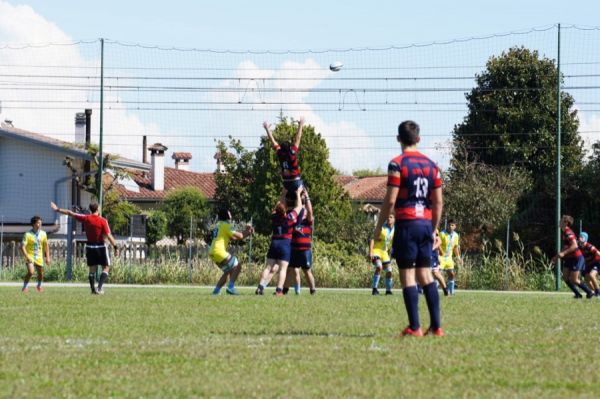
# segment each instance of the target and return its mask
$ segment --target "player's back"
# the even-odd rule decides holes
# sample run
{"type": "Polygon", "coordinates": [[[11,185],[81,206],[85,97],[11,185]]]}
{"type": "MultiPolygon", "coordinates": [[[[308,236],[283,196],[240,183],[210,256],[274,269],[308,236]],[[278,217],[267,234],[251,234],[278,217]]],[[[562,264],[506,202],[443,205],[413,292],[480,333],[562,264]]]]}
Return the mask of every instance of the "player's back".
{"type": "Polygon", "coordinates": [[[219,261],[227,257],[227,249],[230,240],[233,233],[232,227],[230,223],[225,221],[220,221],[217,227],[213,231],[212,236],[212,240],[211,245],[209,251],[209,256],[214,259],[219,259],[219,261]]]}
{"type": "Polygon", "coordinates": [[[434,189],[441,187],[441,178],[439,170],[436,164],[426,156],[417,151],[410,151],[398,156],[391,161],[388,166],[388,186],[395,186],[399,188],[398,194],[395,203],[395,215],[397,221],[408,221],[423,220],[430,221],[432,218],[431,203],[431,194],[434,189]]]}

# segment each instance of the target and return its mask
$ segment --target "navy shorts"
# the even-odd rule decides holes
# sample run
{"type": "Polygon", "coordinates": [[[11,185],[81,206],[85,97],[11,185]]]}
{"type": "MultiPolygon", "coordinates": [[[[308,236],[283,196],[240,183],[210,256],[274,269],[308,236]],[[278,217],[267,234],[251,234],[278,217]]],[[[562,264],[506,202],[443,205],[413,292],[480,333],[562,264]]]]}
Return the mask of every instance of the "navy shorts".
{"type": "Polygon", "coordinates": [[[272,239],[267,256],[267,259],[281,260],[289,262],[291,257],[291,239],[272,239]]]}
{"type": "Polygon", "coordinates": [[[397,221],[395,225],[395,230],[393,242],[393,253],[400,269],[431,267],[432,250],[433,242],[431,221],[427,220],[416,220],[414,221],[397,221]]]}
{"type": "Polygon", "coordinates": [[[431,267],[433,271],[439,271],[439,264],[440,266],[439,260],[439,256],[437,250],[433,251],[432,250],[431,267]]]}
{"type": "Polygon", "coordinates": [[[580,271],[580,272],[585,270],[585,261],[583,256],[578,256],[580,257],[564,259],[563,263],[563,267],[566,268],[571,271],[575,272],[580,271]]]}
{"type": "Polygon", "coordinates": [[[301,268],[308,271],[312,266],[312,250],[302,251],[296,251],[292,250],[290,260],[289,267],[296,268],[301,268]]]}
{"type": "Polygon", "coordinates": [[[600,262],[596,262],[585,266],[584,274],[588,274],[592,271],[600,272],[600,262]]]}
{"type": "Polygon", "coordinates": [[[285,188],[288,192],[296,192],[299,188],[303,186],[303,182],[301,178],[299,178],[295,180],[285,180],[284,179],[283,184],[285,188]]]}

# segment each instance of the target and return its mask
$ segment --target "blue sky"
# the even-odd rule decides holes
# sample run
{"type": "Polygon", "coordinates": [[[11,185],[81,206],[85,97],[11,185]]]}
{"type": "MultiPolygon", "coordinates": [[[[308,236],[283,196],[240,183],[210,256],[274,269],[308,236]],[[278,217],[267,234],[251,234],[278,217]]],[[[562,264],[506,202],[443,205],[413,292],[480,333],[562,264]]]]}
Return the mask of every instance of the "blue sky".
{"type": "MultiPolygon", "coordinates": [[[[466,115],[464,94],[473,84],[473,77],[483,69],[488,58],[516,45],[524,45],[552,59],[556,56],[556,29],[548,29],[540,32],[389,51],[366,51],[301,54],[223,54],[202,52],[166,51],[106,44],[107,75],[117,75],[119,79],[107,78],[106,85],[128,84],[134,87],[186,85],[218,88],[207,93],[171,91],[106,92],[105,143],[108,151],[141,159],[141,137],[148,134],[150,143],[161,141],[172,151],[191,151],[193,171],[214,171],[214,141],[232,134],[250,149],[258,144],[263,120],[273,121],[281,109],[290,117],[303,116],[326,137],[333,165],[346,174],[360,168],[385,168],[387,161],[399,150],[393,134],[399,121],[414,118],[422,125],[423,147],[443,167],[448,166],[450,130],[466,115]],[[328,63],[338,60],[346,64],[340,73],[330,73],[328,63]],[[299,86],[302,90],[280,95],[265,89],[276,90],[299,86]],[[266,101],[275,105],[252,107],[252,102],[266,101]],[[155,78],[159,74],[164,80],[139,80],[139,76],[155,78]],[[127,70],[109,69],[118,65],[131,67],[127,70]],[[232,112],[212,108],[237,108],[232,112]]],[[[412,2],[390,1],[346,1],[340,7],[331,1],[168,1],[98,1],[34,0],[21,2],[0,0],[0,43],[59,43],[104,38],[125,42],[183,48],[245,50],[314,50],[380,47],[484,36],[541,26],[548,27],[557,22],[584,26],[598,24],[600,2],[586,1],[559,2],[543,1],[430,1],[412,2]]],[[[15,120],[15,126],[73,141],[73,113],[86,107],[98,109],[98,91],[81,92],[10,89],[0,86],[0,118],[15,120]]],[[[26,74],[90,75],[90,65],[99,65],[98,42],[76,46],[55,46],[16,50],[0,48],[0,72],[4,76],[26,74]],[[64,65],[42,71],[40,65],[64,65]],[[23,68],[15,62],[38,67],[23,68]]],[[[564,72],[575,75],[599,74],[600,31],[565,30],[563,41],[564,72]]],[[[584,138],[600,137],[600,90],[576,90],[571,93],[583,104],[579,106],[584,138]]],[[[64,79],[37,77],[21,84],[73,83],[72,77],[64,79]]],[[[599,78],[570,78],[566,85],[600,84],[599,78]]],[[[97,141],[98,113],[94,111],[92,137],[97,141]]]]}
{"type": "Polygon", "coordinates": [[[503,32],[560,22],[583,25],[598,25],[600,2],[591,0],[553,1],[549,0],[411,1],[381,1],[347,0],[343,2],[322,0],[286,1],[276,0],[162,1],[129,1],[105,0],[101,1],[31,0],[27,1],[9,1],[10,4],[28,4],[75,39],[89,39],[102,37],[131,42],[203,48],[234,49],[312,49],[356,47],[425,42],[503,32]]]}

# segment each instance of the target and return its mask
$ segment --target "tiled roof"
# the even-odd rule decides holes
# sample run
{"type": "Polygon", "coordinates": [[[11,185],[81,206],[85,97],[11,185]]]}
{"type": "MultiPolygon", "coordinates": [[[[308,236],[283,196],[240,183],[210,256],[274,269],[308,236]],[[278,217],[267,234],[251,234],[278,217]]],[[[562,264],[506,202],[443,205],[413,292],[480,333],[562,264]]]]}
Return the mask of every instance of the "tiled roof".
{"type": "Polygon", "coordinates": [[[164,191],[154,191],[152,188],[152,182],[150,177],[140,172],[133,173],[131,177],[139,187],[139,192],[129,191],[120,185],[116,187],[125,200],[153,200],[160,201],[172,190],[179,188],[192,186],[197,188],[205,195],[207,199],[213,199],[216,192],[216,183],[214,173],[202,173],[173,169],[175,168],[165,167],[165,172],[164,191]]]}
{"type": "Polygon", "coordinates": [[[172,155],[172,159],[187,160],[193,159],[192,158],[192,154],[189,152],[173,152],[172,155]]]}
{"type": "MultiPolygon", "coordinates": [[[[345,184],[342,185],[348,194],[353,201],[377,202],[381,202],[385,196],[387,188],[387,176],[373,176],[358,178],[354,177],[345,184]]],[[[342,177],[351,177],[349,176],[339,176],[342,177]]]]}

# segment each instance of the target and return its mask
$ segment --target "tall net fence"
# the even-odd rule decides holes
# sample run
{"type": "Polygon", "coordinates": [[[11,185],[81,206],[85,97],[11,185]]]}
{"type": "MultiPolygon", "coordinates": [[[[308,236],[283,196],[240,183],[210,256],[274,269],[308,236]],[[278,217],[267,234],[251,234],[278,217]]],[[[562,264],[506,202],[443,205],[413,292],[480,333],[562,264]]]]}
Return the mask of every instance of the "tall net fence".
{"type": "MultiPolygon", "coordinates": [[[[556,60],[559,53],[558,30],[555,25],[516,32],[441,42],[389,47],[314,51],[241,51],[165,48],[105,40],[102,54],[100,41],[57,44],[4,45],[0,47],[0,119],[7,121],[3,127],[21,129],[49,138],[71,143],[82,140],[74,125],[75,112],[92,109],[91,141],[99,143],[100,100],[103,95],[103,151],[140,162],[144,156],[143,137],[147,137],[148,144],[161,143],[166,146],[166,167],[172,167],[171,153],[184,151],[191,153],[190,171],[214,172],[216,141],[236,137],[247,149],[256,149],[263,134],[262,121],[275,123],[280,115],[297,119],[302,116],[326,139],[332,165],[345,175],[360,169],[385,169],[388,161],[400,151],[394,137],[398,123],[406,119],[418,120],[422,133],[421,149],[447,170],[450,164],[452,129],[466,117],[468,111],[465,96],[476,84],[476,75],[485,70],[488,59],[518,45],[538,52],[541,56],[556,60]],[[332,71],[329,66],[338,62],[344,65],[337,71],[332,71]]],[[[70,183],[53,174],[64,158],[47,145],[42,153],[5,135],[0,137],[0,211],[6,223],[25,223],[31,214],[48,212],[45,192],[52,193],[51,199],[67,204],[69,194],[62,188],[70,183]],[[12,165],[20,165],[21,171],[16,174],[12,165]],[[34,180],[26,180],[27,174],[35,175],[34,180]]],[[[600,138],[600,59],[597,50],[600,46],[600,29],[563,25],[560,45],[561,71],[564,75],[562,90],[574,96],[579,122],[579,134],[587,150],[600,138]]]]}

